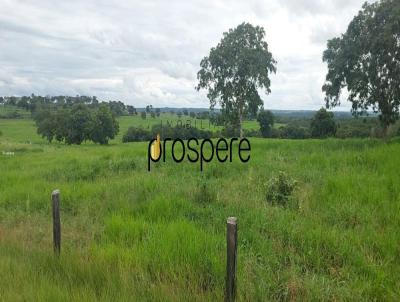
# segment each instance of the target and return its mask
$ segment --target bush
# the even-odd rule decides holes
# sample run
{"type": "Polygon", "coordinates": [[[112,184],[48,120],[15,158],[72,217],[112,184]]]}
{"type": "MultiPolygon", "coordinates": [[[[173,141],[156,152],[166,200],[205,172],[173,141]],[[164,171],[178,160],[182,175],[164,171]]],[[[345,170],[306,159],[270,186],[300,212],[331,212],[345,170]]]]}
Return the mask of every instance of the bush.
{"type": "Polygon", "coordinates": [[[126,133],[124,134],[122,139],[123,143],[130,142],[148,141],[149,140],[153,138],[150,132],[142,128],[133,127],[129,127],[126,133]]]}
{"type": "Polygon", "coordinates": [[[281,138],[294,139],[304,139],[309,137],[309,134],[306,128],[293,125],[289,125],[285,127],[282,127],[281,130],[281,138]]]}
{"type": "Polygon", "coordinates": [[[297,182],[286,174],[286,173],[281,171],[278,175],[273,177],[267,182],[266,187],[266,201],[272,204],[275,205],[287,206],[295,188],[297,184],[297,182]]]}
{"type": "Polygon", "coordinates": [[[157,124],[152,127],[151,131],[146,130],[142,128],[130,127],[123,137],[123,143],[127,142],[148,141],[156,137],[158,133],[161,137],[161,139],[169,138],[174,139],[180,138],[181,139],[186,140],[190,138],[204,139],[208,139],[212,138],[212,132],[207,130],[203,130],[193,127],[187,127],[176,125],[178,126],[173,127],[169,125],[165,125],[157,124]]]}
{"type": "Polygon", "coordinates": [[[261,137],[261,133],[260,130],[256,130],[252,129],[248,130],[249,129],[243,129],[244,137],[261,137]]]}

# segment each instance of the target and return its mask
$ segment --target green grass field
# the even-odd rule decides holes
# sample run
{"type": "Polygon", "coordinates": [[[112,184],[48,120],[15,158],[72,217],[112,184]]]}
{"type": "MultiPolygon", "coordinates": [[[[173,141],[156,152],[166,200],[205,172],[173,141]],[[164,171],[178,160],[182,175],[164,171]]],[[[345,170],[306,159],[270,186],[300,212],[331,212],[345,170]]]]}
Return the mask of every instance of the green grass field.
{"type": "MultiPolygon", "coordinates": [[[[398,141],[385,142],[368,139],[291,141],[287,140],[251,139],[251,161],[244,164],[237,161],[223,164],[216,162],[205,164],[202,174],[197,164],[168,162],[159,164],[147,171],[147,143],[122,144],[119,136],[108,146],[89,144],[70,146],[57,143],[49,144],[38,136],[32,120],[0,120],[0,289],[0,301],[223,301],[225,269],[225,223],[228,216],[237,216],[239,225],[237,292],[239,301],[398,301],[400,297],[400,145],[398,141]],[[265,183],[281,170],[299,182],[292,198],[298,206],[289,207],[273,206],[265,201],[265,183]],[[59,259],[53,255],[50,193],[57,188],[61,190],[62,249],[59,259]]],[[[120,119],[121,134],[130,126],[143,120],[124,117],[120,119]]]]}

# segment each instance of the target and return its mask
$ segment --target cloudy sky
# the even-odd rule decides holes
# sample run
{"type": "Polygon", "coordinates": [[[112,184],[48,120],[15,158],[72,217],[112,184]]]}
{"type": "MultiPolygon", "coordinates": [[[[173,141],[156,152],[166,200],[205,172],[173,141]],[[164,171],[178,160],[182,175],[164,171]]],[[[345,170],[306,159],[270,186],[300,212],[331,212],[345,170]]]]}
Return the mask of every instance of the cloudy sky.
{"type": "MultiPolygon", "coordinates": [[[[361,7],[364,0],[263,0],[231,1],[203,0],[135,1],[73,0],[64,1],[42,0],[27,1],[15,0],[0,0],[0,95],[29,95],[33,93],[43,95],[96,95],[102,100],[118,100],[140,107],[150,104],[157,107],[209,107],[205,92],[197,92],[194,88],[200,61],[221,38],[223,32],[245,21],[265,28],[270,50],[277,61],[277,74],[272,76],[271,95],[261,94],[267,109],[317,109],[324,104],[321,88],[325,77],[326,67],[322,60],[322,54],[327,40],[345,31],[349,22],[361,7]]],[[[344,103],[340,110],[348,109],[349,105],[344,103]]]]}

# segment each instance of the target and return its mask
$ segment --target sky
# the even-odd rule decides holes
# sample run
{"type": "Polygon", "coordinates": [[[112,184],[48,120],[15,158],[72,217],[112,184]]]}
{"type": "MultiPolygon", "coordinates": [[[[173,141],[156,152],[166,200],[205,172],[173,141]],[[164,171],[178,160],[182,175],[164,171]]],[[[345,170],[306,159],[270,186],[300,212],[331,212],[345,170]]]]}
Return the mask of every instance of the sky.
{"type": "MultiPolygon", "coordinates": [[[[122,101],[140,108],[152,103],[153,107],[210,107],[205,91],[195,91],[197,73],[201,59],[209,54],[210,48],[217,45],[223,33],[243,22],[264,27],[269,48],[277,62],[277,73],[271,76],[271,94],[260,91],[266,109],[318,109],[324,105],[324,96],[321,89],[327,70],[326,64],[321,61],[327,40],[337,36],[346,31],[348,24],[361,8],[363,0],[256,0],[238,1],[201,0],[135,1],[73,0],[64,1],[42,0],[29,1],[13,0],[0,0],[0,95],[29,95],[33,93],[39,95],[95,95],[101,100],[122,101]]],[[[344,99],[338,110],[349,110],[350,104],[344,99]]]]}

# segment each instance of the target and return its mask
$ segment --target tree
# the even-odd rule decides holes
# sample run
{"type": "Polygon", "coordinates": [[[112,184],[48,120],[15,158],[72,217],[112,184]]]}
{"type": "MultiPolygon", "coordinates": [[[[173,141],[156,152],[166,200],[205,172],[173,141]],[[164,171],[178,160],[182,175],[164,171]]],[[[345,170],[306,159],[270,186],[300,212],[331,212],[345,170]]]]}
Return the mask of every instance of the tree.
{"type": "Polygon", "coordinates": [[[261,111],[260,111],[257,117],[257,120],[260,126],[260,130],[263,137],[270,137],[272,128],[274,123],[274,116],[272,112],[268,110],[263,110],[261,111]]]}
{"type": "Polygon", "coordinates": [[[84,141],[90,139],[91,126],[91,114],[87,106],[83,104],[74,104],[70,112],[66,121],[66,127],[67,131],[66,132],[65,142],[68,144],[80,144],[84,141]]]}
{"type": "Polygon", "coordinates": [[[188,116],[189,113],[187,109],[183,109],[183,115],[188,116]]]}
{"type": "Polygon", "coordinates": [[[197,74],[198,82],[197,90],[204,89],[208,91],[207,96],[210,101],[210,107],[213,108],[219,103],[223,113],[229,116],[229,120],[239,128],[241,137],[243,136],[242,125],[244,116],[250,111],[256,112],[261,107],[263,103],[257,91],[260,88],[265,88],[267,94],[271,92],[269,74],[276,72],[275,61],[268,49],[268,44],[264,40],[265,32],[263,28],[258,26],[254,26],[248,23],[242,23],[234,29],[231,29],[224,34],[219,44],[211,49],[208,57],[203,58],[200,64],[201,68],[197,74]]]}
{"type": "Polygon", "coordinates": [[[335,135],[337,127],[336,126],[332,112],[328,112],[325,108],[322,108],[316,112],[311,122],[311,136],[317,138],[324,138],[326,137],[335,135]]]}
{"type": "Polygon", "coordinates": [[[104,104],[95,109],[90,109],[91,105],[81,104],[75,104],[72,108],[62,109],[52,109],[48,107],[39,108],[34,116],[37,126],[37,132],[47,139],[50,143],[54,138],[58,141],[64,141],[68,144],[80,144],[86,140],[91,140],[96,143],[107,144],[109,139],[114,138],[119,129],[118,123],[111,111],[108,104],[104,104]]]}
{"type": "Polygon", "coordinates": [[[178,119],[179,118],[183,117],[182,116],[182,112],[181,111],[177,112],[178,119]]]}
{"type": "Polygon", "coordinates": [[[155,112],[153,111],[152,110],[150,114],[152,118],[155,118],[156,116],[155,112]]]}
{"type": "Polygon", "coordinates": [[[127,105],[126,108],[127,110],[129,115],[134,115],[134,114],[136,115],[137,114],[136,109],[135,107],[131,105],[127,105]]]}
{"type": "Polygon", "coordinates": [[[159,117],[161,113],[161,112],[160,108],[156,108],[155,111],[157,117],[159,117]]]}
{"type": "Polygon", "coordinates": [[[141,117],[142,119],[146,119],[146,112],[144,111],[141,112],[141,117]]]}
{"type": "Polygon", "coordinates": [[[103,105],[101,106],[92,113],[91,123],[90,138],[93,142],[101,144],[108,144],[108,139],[113,139],[119,130],[119,125],[117,121],[108,107],[103,105]]]}
{"type": "Polygon", "coordinates": [[[192,111],[189,113],[190,118],[191,117],[192,118],[196,118],[196,113],[192,111]]]}
{"type": "Polygon", "coordinates": [[[400,91],[400,2],[396,0],[382,0],[371,4],[365,3],[358,15],[353,18],[344,34],[340,37],[334,38],[328,41],[327,48],[323,54],[323,61],[328,63],[328,71],[325,83],[322,88],[326,95],[326,104],[327,108],[340,105],[340,97],[342,89],[346,87],[349,93],[348,99],[352,104],[352,114],[357,115],[362,115],[372,108],[373,112],[380,113],[379,118],[385,134],[390,124],[394,123],[399,117],[400,91]]]}

